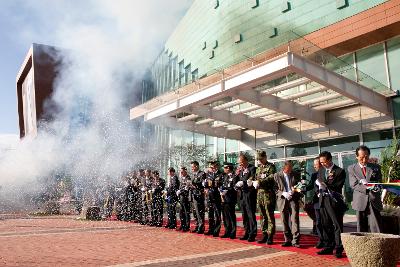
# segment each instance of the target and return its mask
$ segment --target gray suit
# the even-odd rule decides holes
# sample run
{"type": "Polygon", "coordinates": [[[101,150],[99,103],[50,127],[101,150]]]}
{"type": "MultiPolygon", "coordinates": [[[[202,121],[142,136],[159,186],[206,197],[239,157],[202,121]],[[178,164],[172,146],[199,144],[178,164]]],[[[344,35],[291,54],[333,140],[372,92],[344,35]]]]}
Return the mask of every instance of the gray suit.
{"type": "MultiPolygon", "coordinates": [[[[281,219],[283,226],[284,230],[285,242],[292,242],[292,244],[298,244],[300,237],[299,210],[299,203],[302,196],[300,193],[296,192],[293,193],[292,199],[288,200],[283,197],[282,193],[286,191],[285,188],[286,181],[282,170],[274,175],[275,185],[275,190],[277,197],[276,203],[278,208],[281,213],[281,219]],[[291,228],[289,222],[289,218],[291,221],[291,228]]],[[[299,178],[294,176],[292,172],[289,176],[290,189],[299,182],[299,178]]]]}
{"type": "Polygon", "coordinates": [[[381,194],[379,190],[368,190],[367,187],[360,182],[361,179],[365,179],[369,182],[381,182],[382,176],[380,166],[375,164],[367,164],[366,169],[366,175],[364,175],[358,162],[348,167],[349,179],[350,185],[353,190],[353,197],[352,208],[357,211],[357,230],[360,232],[368,232],[368,222],[370,227],[371,232],[381,232],[381,219],[380,212],[382,208],[381,194]]]}

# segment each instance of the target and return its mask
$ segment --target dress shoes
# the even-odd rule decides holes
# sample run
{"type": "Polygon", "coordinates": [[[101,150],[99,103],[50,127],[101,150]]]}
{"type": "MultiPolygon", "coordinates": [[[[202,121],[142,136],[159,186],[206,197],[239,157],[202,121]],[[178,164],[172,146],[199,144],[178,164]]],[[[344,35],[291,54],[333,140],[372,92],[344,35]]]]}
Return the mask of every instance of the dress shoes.
{"type": "Polygon", "coordinates": [[[293,247],[300,248],[300,246],[297,242],[296,244],[292,244],[293,247]]]}
{"type": "Polygon", "coordinates": [[[197,231],[197,234],[204,234],[204,230],[201,230],[201,229],[197,231]]]}
{"type": "Polygon", "coordinates": [[[189,232],[190,230],[186,228],[182,229],[182,232],[189,232]]]}
{"type": "Polygon", "coordinates": [[[273,237],[271,234],[268,238],[267,243],[268,245],[272,245],[273,243],[273,237]]]}
{"type": "Polygon", "coordinates": [[[289,242],[285,242],[280,246],[285,247],[290,247],[293,245],[289,242]]]}
{"type": "Polygon", "coordinates": [[[322,242],[318,242],[315,247],[315,248],[320,249],[324,247],[323,243],[322,242]]]}
{"type": "Polygon", "coordinates": [[[258,244],[262,244],[266,243],[268,239],[268,235],[266,234],[264,234],[262,238],[263,239],[258,240],[257,242],[258,244]]]}
{"type": "Polygon", "coordinates": [[[214,232],[213,237],[219,237],[219,233],[215,233],[214,232]]]}
{"type": "Polygon", "coordinates": [[[333,249],[331,248],[325,248],[317,252],[318,255],[332,255],[333,253],[333,249]]]}
{"type": "Polygon", "coordinates": [[[228,238],[232,239],[236,239],[236,237],[237,236],[233,235],[228,238]]]}
{"type": "Polygon", "coordinates": [[[230,236],[227,234],[225,234],[220,237],[222,238],[228,238],[230,236]]]}
{"type": "Polygon", "coordinates": [[[335,257],[338,258],[343,258],[343,251],[344,251],[343,247],[338,247],[340,248],[336,248],[335,253],[335,257]]]}
{"type": "Polygon", "coordinates": [[[209,231],[203,234],[208,236],[210,235],[213,235],[213,233],[209,231]]]}
{"type": "Polygon", "coordinates": [[[249,237],[247,241],[250,242],[255,242],[256,241],[255,236],[250,236],[252,237],[249,237]]]}
{"type": "Polygon", "coordinates": [[[248,240],[249,236],[246,235],[240,238],[238,239],[243,240],[248,240]]]}

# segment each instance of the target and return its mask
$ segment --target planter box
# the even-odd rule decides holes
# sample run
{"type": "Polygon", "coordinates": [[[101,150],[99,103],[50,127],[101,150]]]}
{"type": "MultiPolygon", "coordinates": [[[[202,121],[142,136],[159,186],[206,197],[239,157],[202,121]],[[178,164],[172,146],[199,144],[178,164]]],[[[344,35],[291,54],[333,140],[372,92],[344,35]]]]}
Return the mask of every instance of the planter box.
{"type": "Polygon", "coordinates": [[[384,267],[395,266],[400,256],[400,236],[396,235],[377,233],[342,233],[341,237],[346,254],[349,259],[352,266],[361,267],[371,266],[372,267],[384,267]]]}

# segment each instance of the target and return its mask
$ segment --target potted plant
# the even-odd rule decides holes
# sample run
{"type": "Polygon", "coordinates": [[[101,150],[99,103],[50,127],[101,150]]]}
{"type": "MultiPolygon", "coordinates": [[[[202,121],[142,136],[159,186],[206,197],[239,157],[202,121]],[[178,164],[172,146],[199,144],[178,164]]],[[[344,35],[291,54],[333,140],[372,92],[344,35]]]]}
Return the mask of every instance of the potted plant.
{"type": "MultiPolygon", "coordinates": [[[[397,193],[386,190],[388,189],[383,189],[382,195],[383,209],[381,213],[382,217],[382,231],[385,233],[400,234],[400,197],[397,193]]],[[[400,177],[400,146],[397,138],[395,138],[390,146],[383,150],[381,154],[382,163],[381,167],[383,179],[383,183],[397,182],[400,177]]]]}

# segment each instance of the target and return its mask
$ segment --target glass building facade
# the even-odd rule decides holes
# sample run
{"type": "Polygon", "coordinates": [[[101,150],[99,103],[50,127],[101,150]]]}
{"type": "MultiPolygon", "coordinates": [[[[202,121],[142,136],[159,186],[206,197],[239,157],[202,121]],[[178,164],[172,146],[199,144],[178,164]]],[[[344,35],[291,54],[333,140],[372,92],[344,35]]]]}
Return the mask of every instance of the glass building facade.
{"type": "MultiPolygon", "coordinates": [[[[177,91],[189,84],[201,85],[202,79],[219,72],[228,66],[252,60],[253,56],[263,51],[273,50],[281,45],[334,24],[387,2],[383,0],[369,0],[339,1],[325,0],[273,1],[251,0],[236,1],[218,0],[196,0],[167,42],[164,49],[157,58],[150,70],[148,78],[144,81],[142,99],[143,103],[170,91],[177,91]]],[[[148,134],[155,132],[163,146],[169,148],[180,147],[181,155],[178,160],[166,158],[160,167],[165,170],[169,165],[189,165],[189,161],[182,156],[185,146],[200,147],[198,158],[204,168],[208,158],[217,158],[220,162],[227,161],[235,163],[240,153],[246,153],[254,161],[255,149],[262,149],[266,151],[270,161],[275,163],[279,170],[285,160],[293,160],[296,166],[304,165],[308,173],[313,173],[313,159],[322,151],[327,150],[333,154],[335,163],[345,169],[355,162],[355,148],[361,144],[371,147],[372,156],[379,160],[381,150],[388,146],[395,136],[400,135],[400,97],[394,96],[390,98],[393,114],[393,123],[377,127],[360,127],[360,131],[351,134],[331,133],[329,138],[307,138],[299,131],[301,142],[279,142],[279,135],[260,133],[256,131],[244,140],[239,141],[153,125],[147,125],[148,134]],[[262,139],[266,136],[278,139],[273,146],[262,139]]],[[[394,95],[399,95],[400,85],[400,34],[377,42],[373,42],[353,51],[338,54],[339,61],[329,61],[323,66],[361,84],[370,86],[372,79],[391,90],[394,95]]],[[[262,89],[266,89],[298,79],[300,77],[287,75],[283,80],[276,79],[264,84],[262,89]]],[[[288,95],[303,92],[307,85],[301,84],[283,92],[288,95]]],[[[344,191],[347,202],[351,201],[351,190],[347,180],[344,191]]],[[[235,106],[239,109],[251,109],[252,105],[247,103],[235,106]]],[[[313,102],[305,96],[303,100],[313,102]]],[[[327,99],[325,104],[334,103],[327,99]]],[[[281,98],[287,95],[276,94],[281,98]]],[[[364,123],[361,117],[360,124],[364,123]]]]}

